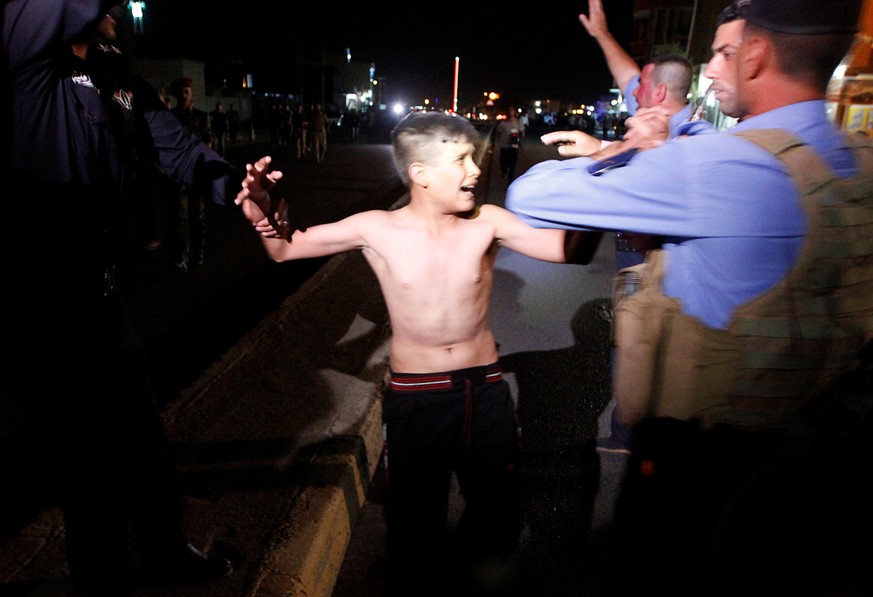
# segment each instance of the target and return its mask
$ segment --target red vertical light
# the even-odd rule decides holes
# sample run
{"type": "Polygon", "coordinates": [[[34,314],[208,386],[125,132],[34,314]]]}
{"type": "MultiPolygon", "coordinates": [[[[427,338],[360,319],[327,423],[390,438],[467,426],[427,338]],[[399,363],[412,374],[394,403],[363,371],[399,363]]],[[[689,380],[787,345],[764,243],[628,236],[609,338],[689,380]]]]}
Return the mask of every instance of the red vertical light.
{"type": "Polygon", "coordinates": [[[453,98],[452,111],[457,113],[458,103],[458,84],[459,62],[459,57],[455,57],[454,79],[453,92],[453,98]]]}

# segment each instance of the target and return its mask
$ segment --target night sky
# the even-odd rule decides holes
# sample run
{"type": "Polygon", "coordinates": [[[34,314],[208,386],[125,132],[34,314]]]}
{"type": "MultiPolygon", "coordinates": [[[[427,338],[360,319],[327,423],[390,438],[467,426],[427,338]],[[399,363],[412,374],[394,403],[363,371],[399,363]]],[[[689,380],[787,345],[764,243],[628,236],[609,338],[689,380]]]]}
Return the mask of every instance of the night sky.
{"type": "MultiPolygon", "coordinates": [[[[369,9],[360,5],[332,10],[327,3],[313,3],[301,8],[300,3],[271,0],[231,0],[209,4],[184,0],[146,0],[146,38],[139,41],[138,53],[154,57],[184,57],[208,62],[243,63],[256,75],[256,87],[277,85],[299,62],[299,57],[316,62],[322,54],[342,56],[350,47],[353,61],[375,63],[377,77],[384,77],[392,98],[414,104],[426,97],[450,102],[455,56],[460,58],[459,84],[462,97],[481,96],[484,91],[496,90],[508,97],[592,102],[608,90],[613,82],[597,44],[588,35],[576,16],[587,9],[587,0],[529,3],[526,11],[459,7],[436,8],[432,3],[379,2],[369,9]]],[[[605,0],[609,26],[619,40],[626,40],[630,27],[632,0],[605,0]]]]}

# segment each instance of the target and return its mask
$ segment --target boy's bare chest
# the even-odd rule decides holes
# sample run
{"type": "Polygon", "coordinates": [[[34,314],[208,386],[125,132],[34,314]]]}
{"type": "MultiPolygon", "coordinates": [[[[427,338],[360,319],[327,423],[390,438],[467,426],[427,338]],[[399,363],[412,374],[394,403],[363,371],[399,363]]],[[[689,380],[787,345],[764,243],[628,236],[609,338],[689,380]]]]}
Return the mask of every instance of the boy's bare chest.
{"type": "MultiPolygon", "coordinates": [[[[430,237],[411,236],[404,241],[403,246],[394,246],[391,252],[383,253],[383,275],[387,275],[397,286],[407,288],[448,287],[477,285],[490,276],[496,254],[492,236],[468,234],[434,238],[430,237]]],[[[378,267],[374,264],[379,275],[378,267]]]]}

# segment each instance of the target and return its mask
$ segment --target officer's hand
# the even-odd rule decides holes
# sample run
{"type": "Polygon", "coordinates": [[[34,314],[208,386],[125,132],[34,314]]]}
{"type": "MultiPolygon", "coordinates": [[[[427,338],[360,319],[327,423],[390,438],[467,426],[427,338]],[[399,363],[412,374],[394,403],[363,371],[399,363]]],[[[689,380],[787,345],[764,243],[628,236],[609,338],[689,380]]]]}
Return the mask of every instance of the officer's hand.
{"type": "Polygon", "coordinates": [[[258,233],[267,238],[282,238],[290,241],[294,229],[289,222],[289,211],[287,202],[283,199],[279,199],[273,212],[272,217],[266,217],[255,224],[255,229],[258,233]]]}
{"type": "Polygon", "coordinates": [[[589,156],[596,152],[600,151],[602,144],[601,140],[578,130],[554,131],[541,136],[541,141],[546,145],[556,145],[560,155],[567,157],[578,157],[589,156]]]}
{"type": "Polygon", "coordinates": [[[651,149],[660,145],[667,140],[669,133],[670,113],[660,107],[639,109],[634,116],[628,118],[625,122],[627,130],[623,137],[625,148],[635,147],[641,150],[651,149]]]}
{"type": "Polygon", "coordinates": [[[578,15],[579,20],[591,36],[597,39],[609,34],[606,18],[602,3],[602,0],[588,0],[589,9],[587,17],[584,13],[578,15]]]}

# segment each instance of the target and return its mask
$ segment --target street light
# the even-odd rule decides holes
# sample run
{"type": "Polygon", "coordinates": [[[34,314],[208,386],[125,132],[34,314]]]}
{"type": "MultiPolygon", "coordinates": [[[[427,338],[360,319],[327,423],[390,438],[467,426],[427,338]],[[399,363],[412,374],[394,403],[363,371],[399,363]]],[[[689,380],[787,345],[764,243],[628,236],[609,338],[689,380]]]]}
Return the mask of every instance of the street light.
{"type": "Polygon", "coordinates": [[[143,17],[145,6],[145,2],[140,0],[135,0],[128,3],[133,19],[133,27],[134,33],[143,34],[143,17]]]}

